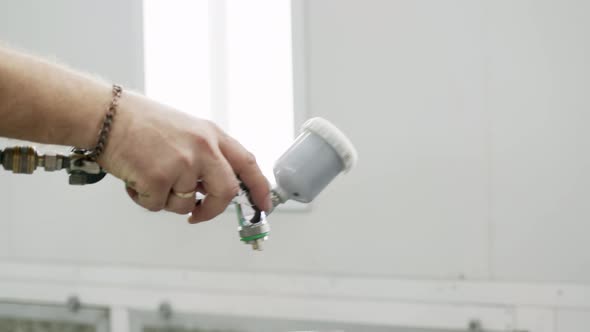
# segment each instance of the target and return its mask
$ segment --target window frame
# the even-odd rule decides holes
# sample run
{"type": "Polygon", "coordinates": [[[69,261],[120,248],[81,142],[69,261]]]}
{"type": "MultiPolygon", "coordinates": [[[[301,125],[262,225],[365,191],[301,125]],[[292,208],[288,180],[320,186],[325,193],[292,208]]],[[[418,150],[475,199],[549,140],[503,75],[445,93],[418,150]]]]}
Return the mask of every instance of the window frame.
{"type": "MultiPolygon", "coordinates": [[[[209,20],[209,61],[211,82],[210,86],[209,101],[211,112],[211,119],[221,127],[225,129],[229,127],[229,115],[227,89],[228,80],[227,69],[227,47],[224,42],[227,38],[226,23],[226,0],[208,0],[209,20]]],[[[305,44],[307,35],[305,18],[307,9],[306,0],[290,0],[291,8],[291,14],[292,86],[293,131],[294,135],[293,140],[297,137],[300,128],[307,118],[309,105],[307,98],[307,68],[305,44]]],[[[313,204],[304,204],[293,201],[289,201],[277,208],[274,212],[289,211],[310,211],[313,204]]]]}

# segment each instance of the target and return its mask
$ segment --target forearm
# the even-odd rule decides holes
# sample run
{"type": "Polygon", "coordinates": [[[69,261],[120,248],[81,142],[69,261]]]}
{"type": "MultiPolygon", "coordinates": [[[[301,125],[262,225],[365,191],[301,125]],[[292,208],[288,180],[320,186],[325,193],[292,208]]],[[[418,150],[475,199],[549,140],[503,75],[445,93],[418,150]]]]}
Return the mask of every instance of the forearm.
{"type": "Polygon", "coordinates": [[[111,97],[111,89],[109,85],[54,64],[9,50],[0,46],[0,136],[46,143],[92,148],[96,142],[97,135],[111,97]]]}

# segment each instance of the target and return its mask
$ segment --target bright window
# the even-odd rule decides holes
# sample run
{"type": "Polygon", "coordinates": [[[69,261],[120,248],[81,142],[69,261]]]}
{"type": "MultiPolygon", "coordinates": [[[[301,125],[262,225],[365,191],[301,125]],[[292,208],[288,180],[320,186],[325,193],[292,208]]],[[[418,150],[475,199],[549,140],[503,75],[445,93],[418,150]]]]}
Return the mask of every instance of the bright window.
{"type": "Polygon", "coordinates": [[[255,154],[266,175],[272,180],[272,164],[291,143],[294,135],[292,42],[291,19],[291,0],[151,0],[144,2],[145,74],[145,89],[148,96],[196,116],[211,119],[220,125],[255,154]]]}

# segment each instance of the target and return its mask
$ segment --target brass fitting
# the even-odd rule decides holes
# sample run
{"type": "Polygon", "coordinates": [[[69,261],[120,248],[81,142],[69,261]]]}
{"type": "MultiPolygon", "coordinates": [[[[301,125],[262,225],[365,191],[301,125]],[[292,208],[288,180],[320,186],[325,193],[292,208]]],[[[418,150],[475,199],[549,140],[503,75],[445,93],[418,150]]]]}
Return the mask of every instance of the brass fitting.
{"type": "Polygon", "coordinates": [[[7,148],[2,151],[0,149],[0,162],[5,169],[17,174],[31,174],[39,167],[44,167],[46,171],[54,171],[63,169],[68,167],[68,159],[61,155],[55,154],[39,155],[34,147],[10,147],[12,148],[7,148]]]}

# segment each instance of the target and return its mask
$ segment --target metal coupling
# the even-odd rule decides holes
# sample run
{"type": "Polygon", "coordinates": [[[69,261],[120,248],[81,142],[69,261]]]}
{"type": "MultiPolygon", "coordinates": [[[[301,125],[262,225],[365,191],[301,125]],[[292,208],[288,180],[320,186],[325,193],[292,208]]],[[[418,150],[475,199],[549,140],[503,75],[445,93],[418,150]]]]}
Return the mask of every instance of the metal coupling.
{"type": "Polygon", "coordinates": [[[271,209],[267,214],[268,215],[272,213],[276,207],[280,205],[281,204],[285,203],[285,202],[281,197],[279,193],[274,189],[272,189],[270,195],[272,204],[271,209]]]}
{"type": "Polygon", "coordinates": [[[5,169],[17,174],[32,174],[38,167],[42,167],[47,171],[57,171],[68,167],[69,161],[67,157],[57,154],[40,155],[34,147],[11,147],[0,151],[0,162],[5,169]]]}
{"type": "Polygon", "coordinates": [[[65,169],[69,175],[69,183],[73,185],[83,185],[96,183],[106,176],[106,173],[97,162],[90,160],[87,153],[81,150],[75,150],[68,156],[53,153],[49,153],[44,155],[39,154],[34,147],[10,147],[0,151],[0,163],[4,169],[19,174],[31,174],[38,168],[44,168],[46,171],[51,172],[65,169]]]}
{"type": "Polygon", "coordinates": [[[38,165],[39,156],[34,148],[30,147],[15,147],[11,148],[8,148],[3,151],[2,166],[7,170],[17,174],[31,174],[34,172],[38,165]]]}
{"type": "Polygon", "coordinates": [[[69,174],[69,184],[74,185],[83,185],[96,183],[106,176],[106,174],[98,164],[94,161],[89,160],[88,156],[85,151],[75,149],[70,156],[70,162],[67,171],[69,174]]]}
{"type": "Polygon", "coordinates": [[[254,250],[261,251],[263,241],[267,240],[270,230],[270,226],[266,219],[263,219],[262,221],[255,223],[247,224],[238,228],[240,239],[246,244],[250,244],[254,250]]]}

